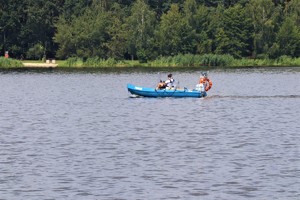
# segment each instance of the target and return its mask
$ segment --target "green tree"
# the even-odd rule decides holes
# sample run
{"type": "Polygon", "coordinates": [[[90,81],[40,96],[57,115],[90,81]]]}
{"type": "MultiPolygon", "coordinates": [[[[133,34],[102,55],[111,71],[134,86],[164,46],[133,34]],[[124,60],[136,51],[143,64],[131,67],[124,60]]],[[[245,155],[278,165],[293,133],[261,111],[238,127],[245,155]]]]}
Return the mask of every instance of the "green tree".
{"type": "Polygon", "coordinates": [[[157,42],[159,49],[160,54],[164,56],[175,55],[182,53],[184,54],[194,52],[196,47],[195,36],[195,30],[193,30],[184,16],[179,10],[179,6],[176,4],[172,4],[170,9],[167,13],[162,15],[160,25],[157,31],[157,42]]]}
{"type": "Polygon", "coordinates": [[[77,17],[81,15],[85,12],[85,9],[91,6],[92,2],[92,0],[87,0],[81,1],[83,0],[77,1],[79,0],[64,0],[64,2],[62,6],[62,10],[61,15],[63,15],[63,19],[64,18],[68,21],[75,17],[77,17]]]}
{"type": "Polygon", "coordinates": [[[219,41],[217,40],[217,36],[221,33],[220,30],[222,28],[224,29],[223,19],[224,17],[225,7],[221,5],[220,5],[216,8],[210,8],[210,9],[208,17],[209,23],[205,32],[208,38],[208,41],[211,40],[211,50],[214,54],[219,45],[219,41]]]}
{"type": "Polygon", "coordinates": [[[285,17],[289,17],[293,18],[293,19],[298,27],[300,26],[300,0],[293,0],[291,1],[286,1],[285,5],[284,14],[285,17]]]}
{"type": "Polygon", "coordinates": [[[197,16],[198,7],[196,1],[197,0],[186,0],[183,4],[183,11],[184,21],[185,19],[190,27],[191,27],[192,33],[191,37],[192,36],[194,40],[193,49],[189,50],[189,53],[191,53],[195,54],[197,51],[197,47],[196,47],[199,40],[199,32],[197,32],[198,26],[197,19],[198,21],[197,16]]]}
{"type": "Polygon", "coordinates": [[[275,41],[276,37],[276,32],[278,28],[280,12],[280,7],[276,7],[272,0],[251,0],[249,4],[247,4],[247,12],[251,17],[254,30],[253,39],[253,48],[254,50],[253,55],[256,56],[261,54],[266,55],[270,54],[270,49],[275,41]]]}
{"type": "Polygon", "coordinates": [[[26,56],[27,59],[42,59],[45,53],[45,49],[43,45],[41,44],[37,44],[35,45],[31,48],[28,49],[26,56]]]}
{"type": "Polygon", "coordinates": [[[22,27],[20,34],[21,39],[27,43],[21,44],[23,48],[28,49],[32,49],[35,45],[39,46],[42,45],[44,50],[44,58],[49,54],[49,56],[53,56],[56,49],[55,43],[54,45],[52,38],[54,35],[54,24],[59,14],[59,7],[60,3],[58,0],[54,1],[50,1],[38,0],[34,1],[30,0],[26,0],[28,1],[26,12],[26,23],[22,27]]]}
{"type": "Polygon", "coordinates": [[[25,2],[9,1],[0,0],[0,36],[1,55],[5,55],[4,54],[5,51],[9,51],[14,56],[21,54],[22,49],[21,45],[20,32],[22,27],[22,23],[27,19],[25,19],[26,13],[24,9],[25,8],[26,8],[25,2]]]}
{"type": "Polygon", "coordinates": [[[286,55],[295,57],[296,56],[300,56],[300,33],[299,26],[297,26],[295,21],[291,17],[287,17],[289,18],[286,18],[281,27],[277,35],[277,43],[279,46],[278,51],[279,49],[279,55],[286,55]]]}
{"type": "Polygon", "coordinates": [[[7,50],[11,52],[14,57],[19,57],[26,54],[27,50],[31,48],[37,44],[42,44],[48,54],[53,54],[57,47],[53,44],[52,40],[55,30],[53,24],[60,12],[61,2],[60,0],[35,0],[13,1],[7,1],[1,0],[0,5],[0,33],[1,31],[3,36],[0,40],[2,44],[2,51],[7,50]]]}
{"type": "Polygon", "coordinates": [[[242,57],[252,55],[256,57],[268,57],[275,58],[282,55],[300,56],[299,38],[300,24],[300,0],[164,0],[139,0],[133,1],[125,0],[27,0],[20,1],[0,0],[0,55],[4,54],[7,49],[12,57],[39,58],[43,56],[52,57],[56,55],[62,58],[77,56],[85,58],[96,56],[103,58],[111,57],[117,59],[133,57],[145,62],[160,55],[174,55],[182,53],[214,53],[225,54],[229,53],[237,57],[242,57]]]}
{"type": "Polygon", "coordinates": [[[133,5],[131,9],[131,15],[128,17],[124,26],[127,31],[127,48],[128,52],[133,58],[136,56],[142,61],[146,61],[152,58],[153,54],[151,50],[153,47],[153,37],[155,25],[155,14],[146,3],[142,0],[137,0],[133,5]]]}
{"type": "Polygon", "coordinates": [[[99,56],[100,57],[105,58],[107,54],[107,49],[105,43],[108,39],[109,15],[105,12],[102,11],[102,7],[98,6],[93,6],[85,11],[83,15],[73,19],[70,23],[65,18],[60,18],[56,25],[57,31],[53,40],[59,44],[59,48],[57,52],[57,57],[64,58],[72,56],[76,56],[84,58],[99,56]]]}
{"type": "Polygon", "coordinates": [[[108,50],[108,57],[114,58],[115,59],[119,59],[124,58],[124,54],[126,53],[126,43],[127,31],[125,25],[126,13],[126,9],[122,8],[120,4],[116,3],[112,6],[112,7],[109,13],[110,19],[111,22],[109,27],[108,28],[109,40],[107,40],[106,45],[106,46],[108,50]]]}
{"type": "Polygon", "coordinates": [[[287,1],[287,0],[275,2],[283,7],[283,8],[281,16],[282,23],[280,23],[280,27],[278,32],[276,32],[276,42],[274,42],[272,47],[271,48],[270,57],[275,58],[284,55],[291,56],[295,57],[300,56],[300,44],[299,40],[300,36],[300,0],[287,1]]]}
{"type": "Polygon", "coordinates": [[[202,54],[207,54],[212,52],[212,42],[213,42],[210,31],[209,27],[211,20],[210,21],[211,11],[214,12],[215,9],[213,8],[208,8],[207,6],[201,5],[197,8],[197,10],[195,14],[195,24],[196,22],[194,29],[196,30],[197,38],[197,53],[202,54]]]}
{"type": "Polygon", "coordinates": [[[73,37],[77,36],[76,35],[76,33],[73,26],[72,26],[74,22],[68,22],[65,18],[61,16],[56,24],[55,24],[57,31],[53,39],[59,46],[59,48],[56,55],[57,56],[60,58],[65,58],[69,57],[76,56],[76,45],[73,37]]]}
{"type": "Polygon", "coordinates": [[[237,4],[236,5],[225,10],[222,21],[222,27],[218,29],[216,39],[216,43],[217,47],[216,49],[216,53],[221,54],[229,54],[235,57],[239,58],[243,56],[249,56],[249,52],[250,52],[248,48],[252,32],[251,31],[251,19],[247,17],[245,9],[241,5],[237,4]]]}
{"type": "Polygon", "coordinates": [[[199,3],[204,5],[208,7],[218,7],[219,5],[223,5],[224,1],[223,3],[224,0],[199,0],[199,3]]]}
{"type": "Polygon", "coordinates": [[[154,11],[156,14],[156,19],[159,20],[162,14],[166,11],[166,7],[163,5],[165,5],[164,2],[166,1],[156,0],[148,0],[148,2],[147,0],[148,4],[153,11],[154,9],[154,11]]]}
{"type": "Polygon", "coordinates": [[[186,0],[183,5],[183,9],[185,18],[187,19],[190,26],[194,28],[197,28],[195,27],[196,25],[196,18],[197,6],[198,8],[196,1],[194,0],[186,0]]]}

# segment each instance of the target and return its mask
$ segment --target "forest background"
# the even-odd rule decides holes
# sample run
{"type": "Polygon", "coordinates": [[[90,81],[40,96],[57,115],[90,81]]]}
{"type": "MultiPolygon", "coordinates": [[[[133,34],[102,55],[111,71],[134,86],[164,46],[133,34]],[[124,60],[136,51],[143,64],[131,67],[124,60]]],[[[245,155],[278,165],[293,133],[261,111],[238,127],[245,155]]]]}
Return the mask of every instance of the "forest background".
{"type": "Polygon", "coordinates": [[[11,57],[19,59],[32,59],[53,58],[62,59],[79,58],[85,61],[90,58],[98,59],[129,60],[137,60],[143,62],[169,56],[188,55],[229,55],[236,59],[243,58],[276,59],[284,57],[295,58],[300,57],[300,0],[164,0],[77,0],[0,0],[0,54],[4,55],[5,51],[9,51],[11,57]]]}

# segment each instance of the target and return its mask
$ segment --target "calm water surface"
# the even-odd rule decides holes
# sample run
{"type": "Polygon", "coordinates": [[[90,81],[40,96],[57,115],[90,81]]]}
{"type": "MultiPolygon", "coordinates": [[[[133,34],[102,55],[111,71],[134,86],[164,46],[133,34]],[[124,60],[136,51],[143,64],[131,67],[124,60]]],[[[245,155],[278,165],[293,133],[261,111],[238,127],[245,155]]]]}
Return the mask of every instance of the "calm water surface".
{"type": "MultiPolygon", "coordinates": [[[[101,200],[122,199],[131,200],[184,199],[300,199],[300,79],[300,68],[267,68],[261,69],[211,70],[209,74],[214,84],[206,99],[142,98],[131,98],[126,89],[126,84],[131,83],[143,86],[155,86],[158,80],[166,77],[168,71],[157,72],[149,71],[130,72],[122,71],[117,72],[89,71],[85,72],[63,71],[0,71],[0,199],[73,199],[97,199],[101,200]]],[[[182,87],[192,88],[196,85],[200,71],[185,71],[172,72],[174,77],[182,87]]]]}

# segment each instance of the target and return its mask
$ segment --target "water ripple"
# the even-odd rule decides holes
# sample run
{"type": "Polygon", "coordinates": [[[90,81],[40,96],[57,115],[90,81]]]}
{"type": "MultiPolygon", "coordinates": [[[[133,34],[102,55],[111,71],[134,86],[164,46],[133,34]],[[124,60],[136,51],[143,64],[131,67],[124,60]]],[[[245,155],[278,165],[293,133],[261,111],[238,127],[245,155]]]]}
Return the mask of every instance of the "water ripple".
{"type": "MultiPolygon", "coordinates": [[[[299,99],[300,95],[299,80],[299,72],[291,69],[283,72],[251,69],[253,70],[214,71],[210,73],[214,85],[207,98],[202,99],[144,98],[128,98],[126,84],[135,80],[138,85],[153,86],[153,72],[143,73],[40,73],[36,72],[0,73],[0,95],[0,150],[1,154],[0,187],[1,199],[181,199],[299,199],[300,177],[299,99]],[[277,80],[289,81],[289,89],[277,84],[277,80]],[[227,81],[229,76],[235,77],[235,84],[227,81]]],[[[192,88],[198,78],[198,71],[174,73],[181,83],[186,83],[188,88],[192,88]]]]}

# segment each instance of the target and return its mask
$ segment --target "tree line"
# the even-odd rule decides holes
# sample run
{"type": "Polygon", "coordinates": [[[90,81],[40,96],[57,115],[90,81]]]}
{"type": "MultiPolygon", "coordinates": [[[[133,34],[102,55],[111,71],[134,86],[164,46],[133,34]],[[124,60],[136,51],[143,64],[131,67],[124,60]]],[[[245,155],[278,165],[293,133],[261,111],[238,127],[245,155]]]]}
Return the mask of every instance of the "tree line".
{"type": "Polygon", "coordinates": [[[7,0],[0,0],[0,52],[2,56],[5,51],[9,51],[12,57],[28,59],[39,59],[43,57],[64,59],[74,57],[85,59],[93,57],[104,59],[112,58],[117,60],[128,59],[137,59],[141,61],[146,61],[165,56],[175,56],[181,54],[229,54],[236,58],[246,57],[251,58],[277,58],[284,55],[294,57],[300,57],[300,0],[164,0],[137,0],[133,1],[127,0],[25,0],[21,1],[7,0]]]}

